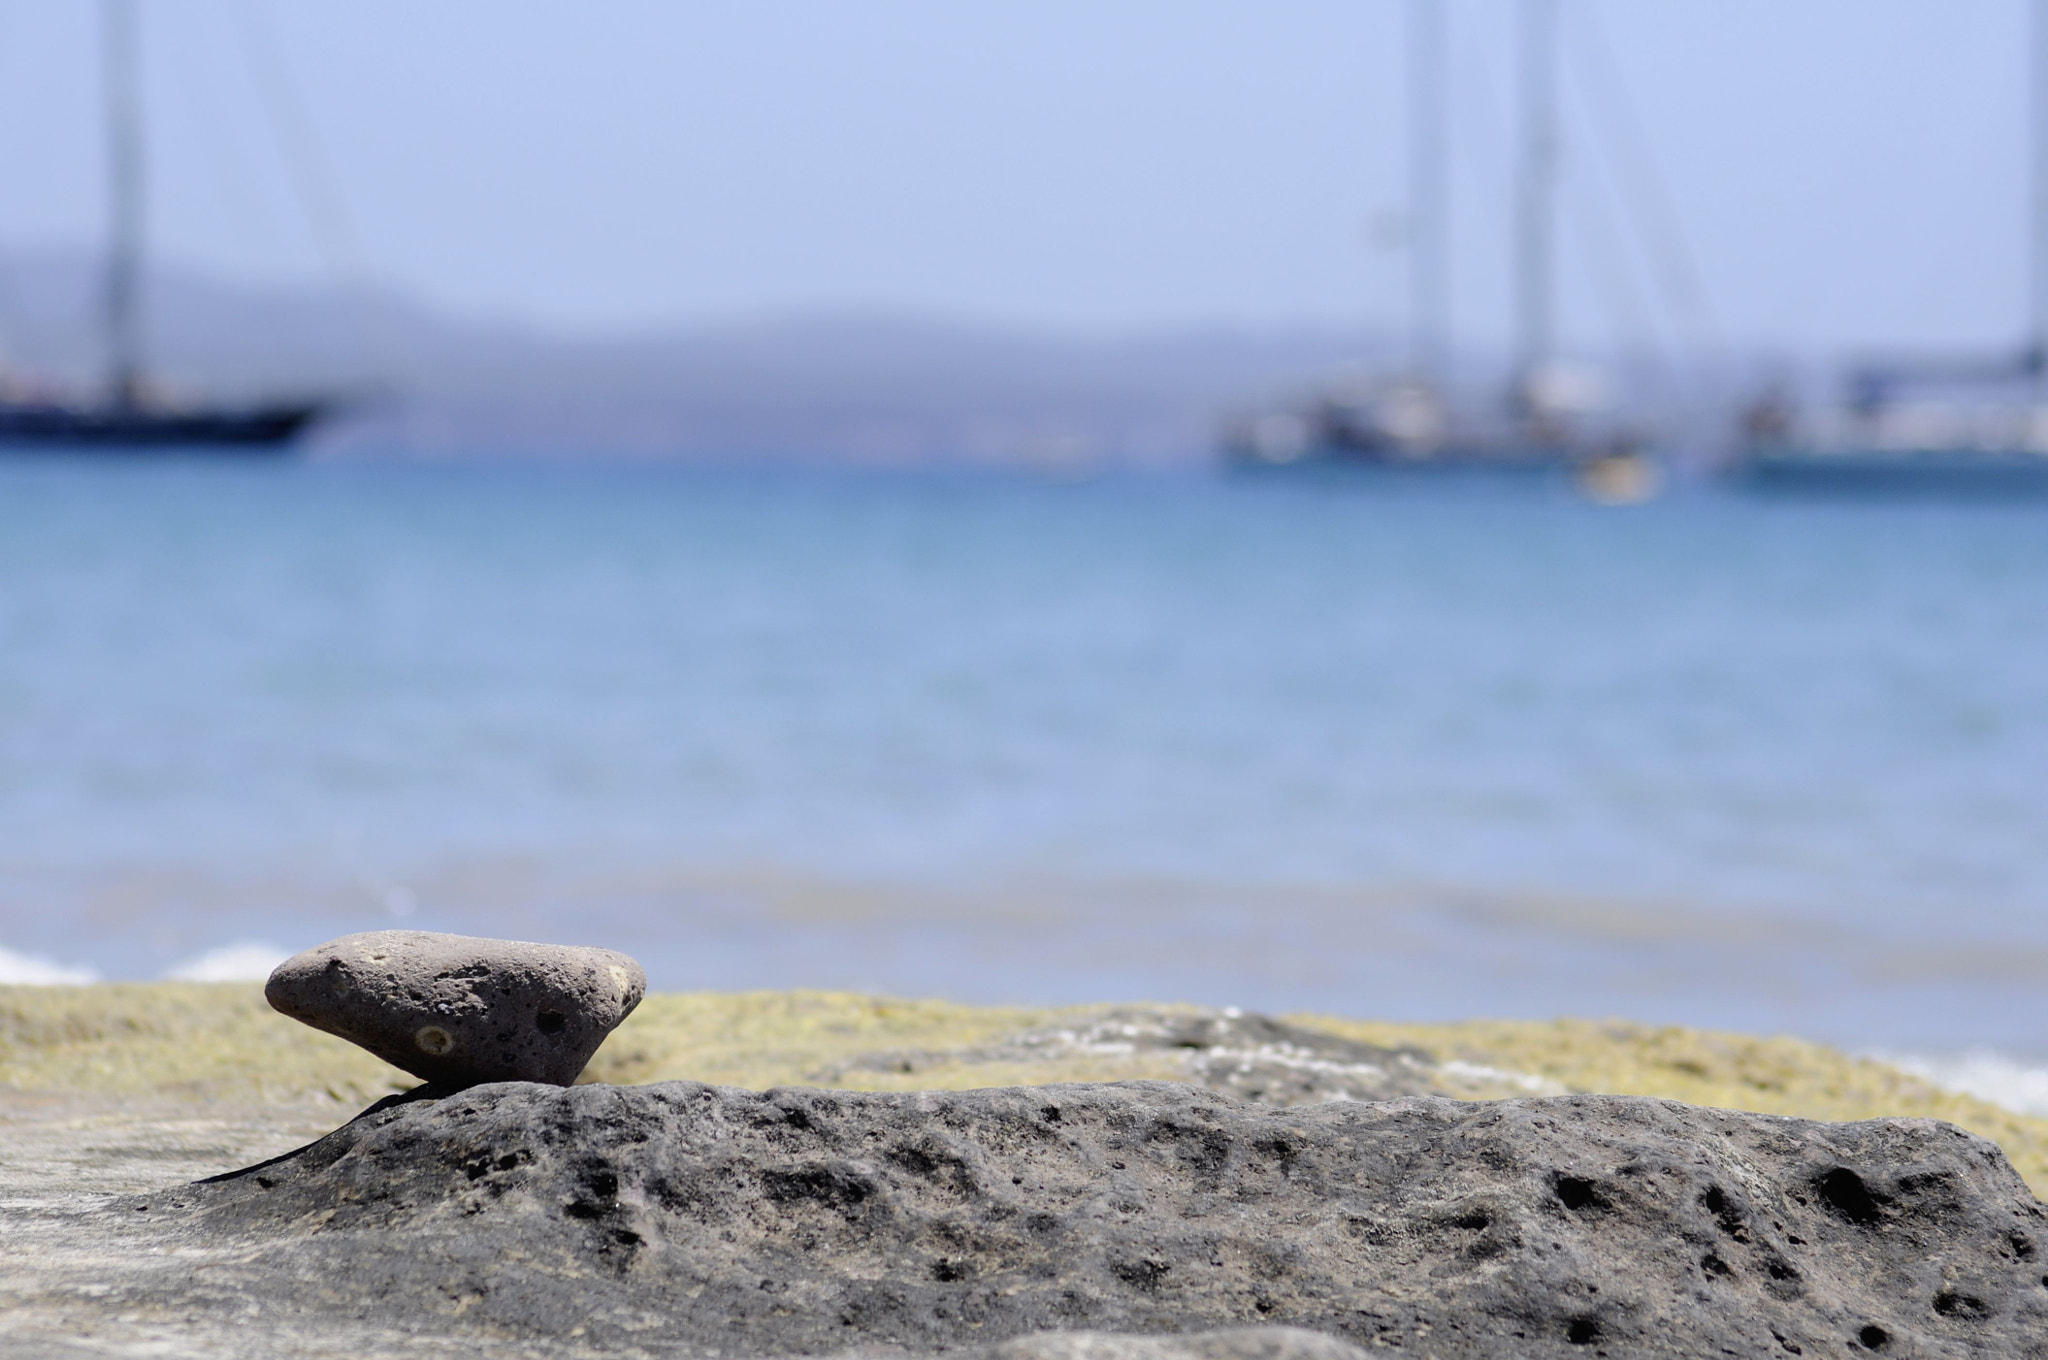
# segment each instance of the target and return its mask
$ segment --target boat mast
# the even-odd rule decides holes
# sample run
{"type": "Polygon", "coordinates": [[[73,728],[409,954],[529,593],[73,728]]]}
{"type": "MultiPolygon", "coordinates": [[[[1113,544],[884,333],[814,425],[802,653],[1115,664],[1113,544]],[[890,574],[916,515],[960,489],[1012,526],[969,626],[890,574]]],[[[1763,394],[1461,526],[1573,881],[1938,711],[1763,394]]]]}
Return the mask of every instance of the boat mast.
{"type": "Polygon", "coordinates": [[[1410,205],[1409,244],[1409,376],[1420,383],[1441,384],[1447,345],[1450,282],[1448,264],[1448,113],[1444,0],[1409,0],[1410,205]]]}
{"type": "Polygon", "coordinates": [[[1555,87],[1555,52],[1558,0],[1522,0],[1520,16],[1522,121],[1522,147],[1517,184],[1515,265],[1517,313],[1517,398],[1525,414],[1536,415],[1536,389],[1554,346],[1553,275],[1555,188],[1558,156],[1555,87]]]}
{"type": "Polygon", "coordinates": [[[141,400],[139,291],[143,227],[143,168],[139,103],[135,5],[132,0],[102,0],[104,84],[108,141],[110,232],[104,300],[107,337],[109,400],[117,408],[134,408],[141,400]]]}
{"type": "Polygon", "coordinates": [[[2031,262],[2029,331],[2023,362],[2038,386],[2048,381],[2048,0],[2034,0],[2031,11],[2031,158],[2032,162],[2030,258],[2031,262]]]}

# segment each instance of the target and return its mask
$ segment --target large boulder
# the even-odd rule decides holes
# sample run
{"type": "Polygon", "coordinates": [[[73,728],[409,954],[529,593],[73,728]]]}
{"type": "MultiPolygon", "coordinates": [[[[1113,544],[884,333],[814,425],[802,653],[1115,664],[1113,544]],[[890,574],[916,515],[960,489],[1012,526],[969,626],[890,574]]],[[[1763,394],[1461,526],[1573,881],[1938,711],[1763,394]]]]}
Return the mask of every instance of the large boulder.
{"type": "Polygon", "coordinates": [[[202,1312],[253,1299],[306,1335],[365,1319],[426,1339],[465,1336],[538,1354],[619,1350],[729,1356],[959,1348],[1001,1359],[1347,1354],[1286,1333],[1143,1345],[1099,1336],[1013,1341],[1043,1332],[1177,1334],[1246,1327],[1307,1329],[1360,1346],[1442,1357],[1976,1355],[2048,1354],[2048,1228],[2042,1209],[1993,1144],[1936,1121],[1886,1120],[1840,1125],[1589,1095],[1470,1104],[1432,1097],[1272,1109],[1182,1085],[1146,1083],[887,1095],[788,1089],[759,1093],[687,1083],[561,1088],[507,1082],[437,1099],[395,1099],[302,1151],[217,1181],[117,1203],[104,1212],[166,1253],[121,1305],[202,1312]],[[203,1287],[175,1262],[208,1259],[203,1287]]]}

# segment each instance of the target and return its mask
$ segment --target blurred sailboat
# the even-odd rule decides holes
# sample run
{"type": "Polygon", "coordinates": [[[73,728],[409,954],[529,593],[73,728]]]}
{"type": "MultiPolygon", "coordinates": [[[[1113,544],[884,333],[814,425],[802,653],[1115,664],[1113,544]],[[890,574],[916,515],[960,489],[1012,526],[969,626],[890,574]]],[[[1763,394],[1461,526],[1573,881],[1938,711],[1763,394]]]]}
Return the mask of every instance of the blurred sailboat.
{"type": "Polygon", "coordinates": [[[1447,65],[1444,0],[1410,0],[1409,333],[1406,371],[1327,387],[1305,402],[1239,419],[1225,434],[1226,457],[1238,466],[1361,465],[1446,471],[1568,473],[1584,483],[1588,473],[1608,492],[1602,499],[1639,500],[1654,491],[1656,475],[1638,435],[1626,429],[1596,429],[1595,421],[1608,404],[1606,376],[1593,367],[1561,358],[1555,343],[1555,258],[1558,121],[1556,80],[1557,0],[1521,0],[1521,143],[1516,174],[1514,235],[1516,358],[1508,388],[1498,405],[1475,407],[1452,400],[1448,384],[1449,232],[1447,65]]]}
{"type": "Polygon", "coordinates": [[[2048,495],[2048,0],[2034,0],[2031,19],[2032,187],[2030,335],[2016,351],[2001,354],[1910,357],[1863,363],[1843,375],[1843,399],[1832,409],[1804,412],[1786,389],[1770,386],[1753,398],[1741,414],[1734,474],[1749,486],[1769,490],[1923,494],[2048,495]]]}
{"type": "Polygon", "coordinates": [[[104,393],[97,400],[0,399],[0,446],[12,448],[79,449],[144,452],[171,449],[209,449],[255,453],[280,453],[330,409],[320,400],[282,401],[240,406],[174,403],[152,390],[143,365],[140,314],[143,255],[143,150],[138,84],[135,0],[103,0],[102,8],[112,223],[103,297],[108,370],[104,393]]]}

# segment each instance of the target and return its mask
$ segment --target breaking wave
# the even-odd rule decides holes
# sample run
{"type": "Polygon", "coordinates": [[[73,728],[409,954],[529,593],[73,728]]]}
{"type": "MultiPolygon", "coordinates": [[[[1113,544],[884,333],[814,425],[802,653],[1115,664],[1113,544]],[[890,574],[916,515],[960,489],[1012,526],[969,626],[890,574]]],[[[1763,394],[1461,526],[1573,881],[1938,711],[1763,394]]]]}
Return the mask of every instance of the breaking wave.
{"type": "Polygon", "coordinates": [[[79,985],[98,981],[100,975],[90,967],[63,964],[45,957],[20,953],[0,946],[0,984],[15,985],[79,985]]]}
{"type": "Polygon", "coordinates": [[[1977,1097],[2021,1114],[2048,1117],[2048,1066],[1988,1050],[1973,1050],[1957,1054],[1937,1055],[1915,1054],[1875,1054],[1883,1061],[1950,1091],[1977,1097]]]}
{"type": "Polygon", "coordinates": [[[243,941],[213,949],[176,965],[163,974],[167,980],[194,982],[264,981],[276,966],[289,956],[287,951],[265,942],[243,941]]]}

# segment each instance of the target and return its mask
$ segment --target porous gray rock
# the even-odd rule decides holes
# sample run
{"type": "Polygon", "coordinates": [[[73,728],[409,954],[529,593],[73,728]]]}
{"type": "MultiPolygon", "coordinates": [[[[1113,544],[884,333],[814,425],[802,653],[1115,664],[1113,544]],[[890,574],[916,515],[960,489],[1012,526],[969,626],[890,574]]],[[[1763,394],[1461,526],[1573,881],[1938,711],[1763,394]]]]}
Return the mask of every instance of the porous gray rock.
{"type": "Polygon", "coordinates": [[[355,1042],[391,1064],[444,1088],[508,1080],[567,1085],[576,1079],[608,1034],[634,1010],[646,992],[642,966],[624,953],[596,948],[550,945],[418,931],[393,930],[348,935],[292,956],[269,976],[264,993],[272,1008],[318,1029],[355,1042]]]}
{"type": "Polygon", "coordinates": [[[484,1085],[442,1099],[397,1098],[305,1149],[218,1181],[115,1202],[102,1215],[139,1264],[102,1303],[109,1314],[198,1318],[260,1298],[272,1324],[306,1335],[368,1317],[439,1346],[461,1336],[537,1354],[765,1355],[965,1349],[988,1360],[1147,1360],[1256,1355],[1285,1337],[1148,1346],[1111,1339],[1029,1337],[1045,1332],[1174,1335],[1251,1327],[1298,1327],[1365,1348],[1456,1357],[1998,1356],[2048,1353],[2048,1219],[1996,1146],[1945,1123],[1895,1119],[1838,1125],[1599,1095],[1468,1103],[1430,1097],[1274,1109],[1177,1084],[1137,1083],[908,1094],[733,1089],[667,1082],[647,1087],[484,1085]]]}
{"type": "Polygon", "coordinates": [[[1246,1327],[1176,1335],[1143,1335],[1097,1332],[1040,1332],[991,1346],[951,1353],[961,1360],[1365,1360],[1367,1351],[1326,1334],[1293,1327],[1246,1327]]]}

